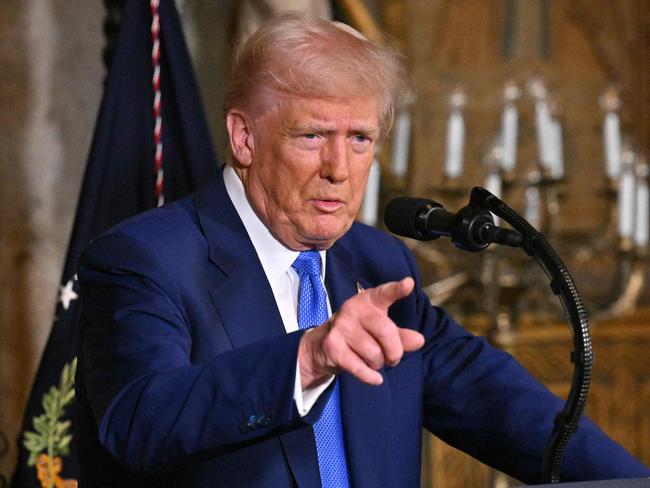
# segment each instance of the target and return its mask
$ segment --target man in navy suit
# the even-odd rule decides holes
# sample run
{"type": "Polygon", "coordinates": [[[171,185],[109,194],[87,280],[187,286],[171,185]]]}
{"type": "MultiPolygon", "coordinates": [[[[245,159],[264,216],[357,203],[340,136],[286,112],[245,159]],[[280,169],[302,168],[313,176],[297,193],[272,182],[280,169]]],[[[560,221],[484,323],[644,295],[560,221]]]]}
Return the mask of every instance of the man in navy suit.
{"type": "MultiPolygon", "coordinates": [[[[377,142],[389,130],[393,111],[406,87],[400,56],[340,24],[292,15],[274,20],[255,34],[239,51],[230,90],[225,101],[230,161],[217,179],[195,195],[123,222],[93,242],[83,256],[79,272],[84,310],[77,382],[78,428],[82,486],[303,487],[330,486],[419,486],[422,426],[453,445],[525,482],[540,480],[542,452],[562,402],[531,377],[514,359],[464,330],[439,309],[432,307],[421,289],[416,264],[399,240],[353,221],[361,201],[377,142]],[[316,268],[312,274],[302,274],[304,259],[316,268]]],[[[585,419],[570,442],[562,470],[562,479],[589,479],[645,476],[650,472],[585,419]]]]}

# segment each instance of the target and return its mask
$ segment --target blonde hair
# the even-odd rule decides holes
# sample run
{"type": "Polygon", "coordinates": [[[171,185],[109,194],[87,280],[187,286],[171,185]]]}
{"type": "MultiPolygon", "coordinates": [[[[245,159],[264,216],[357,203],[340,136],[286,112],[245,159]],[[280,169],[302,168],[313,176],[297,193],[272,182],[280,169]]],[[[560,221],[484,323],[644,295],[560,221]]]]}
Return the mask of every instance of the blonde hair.
{"type": "Polygon", "coordinates": [[[390,129],[396,108],[403,100],[406,90],[406,73],[402,56],[393,49],[373,43],[356,30],[344,24],[320,18],[310,18],[301,14],[291,13],[274,18],[263,26],[238,48],[234,61],[230,86],[224,101],[225,112],[235,107],[246,108],[255,98],[260,87],[270,88],[284,93],[307,97],[336,98],[371,96],[377,100],[382,133],[386,134],[390,129]]]}

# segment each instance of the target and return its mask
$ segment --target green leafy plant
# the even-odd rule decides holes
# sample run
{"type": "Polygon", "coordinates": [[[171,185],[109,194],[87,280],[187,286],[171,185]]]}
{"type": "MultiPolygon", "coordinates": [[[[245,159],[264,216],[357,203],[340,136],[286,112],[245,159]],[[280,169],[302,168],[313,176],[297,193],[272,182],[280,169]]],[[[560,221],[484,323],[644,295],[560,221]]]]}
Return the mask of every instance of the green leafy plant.
{"type": "Polygon", "coordinates": [[[23,439],[23,444],[30,453],[28,460],[29,467],[35,465],[36,459],[44,451],[52,460],[57,456],[64,456],[68,454],[72,435],[68,433],[71,426],[70,420],[62,421],[67,406],[73,401],[75,396],[74,383],[77,361],[75,357],[71,362],[65,365],[62,371],[58,388],[53,385],[43,397],[42,402],[44,413],[33,418],[33,426],[35,431],[25,431],[23,439]]]}

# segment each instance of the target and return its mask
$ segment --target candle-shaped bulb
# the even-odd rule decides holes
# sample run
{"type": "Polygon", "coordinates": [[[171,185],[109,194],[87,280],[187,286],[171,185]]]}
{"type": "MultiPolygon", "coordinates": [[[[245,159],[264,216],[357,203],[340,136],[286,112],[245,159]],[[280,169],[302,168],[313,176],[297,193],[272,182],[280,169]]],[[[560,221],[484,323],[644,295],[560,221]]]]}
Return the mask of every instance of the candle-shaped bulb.
{"type": "Polygon", "coordinates": [[[623,151],[621,157],[621,161],[620,182],[618,192],[618,229],[620,238],[625,241],[629,241],[633,238],[635,219],[636,194],[635,173],[634,167],[635,159],[635,155],[631,148],[627,147],[623,151]]]}
{"type": "Polygon", "coordinates": [[[378,210],[380,191],[381,169],[380,164],[376,158],[372,164],[370,170],[364,196],[362,203],[360,215],[360,220],[364,223],[371,226],[377,226],[378,210]]]}
{"type": "Polygon", "coordinates": [[[449,104],[452,110],[463,110],[467,103],[467,96],[465,92],[462,88],[455,88],[449,98],[449,104]]]}
{"type": "Polygon", "coordinates": [[[535,77],[529,81],[527,87],[530,94],[535,99],[535,123],[537,139],[538,153],[538,158],[542,173],[551,174],[553,169],[553,163],[555,149],[552,119],[548,99],[548,90],[545,84],[541,78],[535,77]]]}
{"type": "Polygon", "coordinates": [[[613,86],[609,86],[603,93],[599,98],[599,104],[601,108],[604,112],[617,112],[621,110],[622,103],[618,87],[613,86]]]}
{"type": "MultiPolygon", "coordinates": [[[[484,185],[485,188],[497,197],[501,199],[502,193],[502,177],[501,172],[503,153],[503,149],[498,141],[491,145],[491,149],[485,154],[484,161],[487,170],[484,185]]],[[[495,224],[499,225],[499,218],[494,215],[495,224]]]]}
{"type": "Polygon", "coordinates": [[[395,177],[402,178],[407,174],[408,170],[411,135],[411,117],[408,108],[404,107],[399,112],[396,118],[393,131],[392,152],[391,171],[395,177]]]}
{"type": "Polygon", "coordinates": [[[454,179],[462,176],[463,164],[464,141],[465,135],[465,128],[462,109],[463,110],[467,102],[467,97],[465,93],[462,89],[455,89],[449,98],[450,114],[447,126],[445,169],[445,176],[450,179],[454,179]]]}
{"type": "Polygon", "coordinates": [[[562,132],[562,124],[557,116],[551,119],[551,134],[553,157],[551,158],[550,175],[553,180],[561,180],[564,176],[564,148],[562,132]]]}
{"type": "Polygon", "coordinates": [[[527,86],[528,93],[536,100],[545,100],[548,96],[548,90],[544,81],[541,77],[535,76],[528,81],[527,86]]]}
{"type": "Polygon", "coordinates": [[[521,92],[517,84],[513,81],[508,81],[505,86],[503,96],[504,102],[504,106],[501,123],[501,145],[503,149],[502,166],[505,171],[510,172],[514,171],[516,165],[516,161],[518,122],[518,111],[515,103],[520,96],[521,92]]]}
{"type": "Polygon", "coordinates": [[[621,135],[619,111],[620,111],[622,104],[618,89],[614,87],[609,87],[601,96],[598,102],[605,113],[605,117],[603,123],[603,149],[606,173],[610,179],[616,179],[620,176],[621,168],[621,135]]]}
{"type": "Polygon", "coordinates": [[[520,98],[521,94],[521,90],[518,84],[513,80],[509,80],[504,84],[503,98],[506,103],[514,103],[520,98]]]}
{"type": "Polygon", "coordinates": [[[531,186],[526,189],[525,196],[524,217],[532,227],[539,229],[541,225],[541,196],[538,187],[534,186],[531,186]]]}
{"type": "Polygon", "coordinates": [[[649,241],[650,211],[650,198],[649,194],[648,181],[650,174],[650,168],[645,158],[639,158],[636,168],[636,209],[634,237],[635,245],[639,248],[647,248],[649,241]]]}

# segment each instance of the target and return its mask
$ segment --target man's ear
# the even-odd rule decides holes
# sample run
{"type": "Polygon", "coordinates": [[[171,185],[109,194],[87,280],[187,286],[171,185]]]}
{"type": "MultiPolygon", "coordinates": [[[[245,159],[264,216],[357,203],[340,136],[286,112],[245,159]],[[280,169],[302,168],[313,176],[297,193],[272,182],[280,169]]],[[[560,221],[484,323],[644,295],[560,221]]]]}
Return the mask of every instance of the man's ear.
{"type": "Polygon", "coordinates": [[[243,166],[248,167],[252,161],[254,153],[254,141],[251,120],[246,113],[237,109],[230,109],[226,116],[226,122],[229,139],[230,148],[235,160],[243,166]]]}

